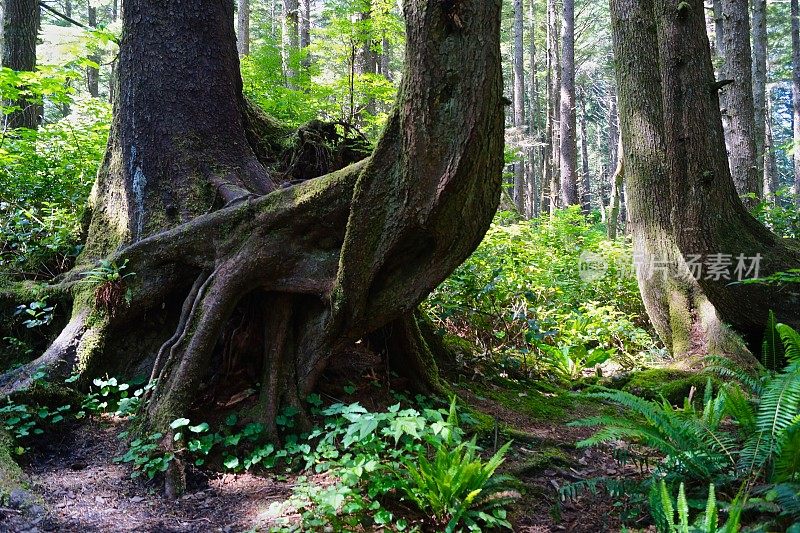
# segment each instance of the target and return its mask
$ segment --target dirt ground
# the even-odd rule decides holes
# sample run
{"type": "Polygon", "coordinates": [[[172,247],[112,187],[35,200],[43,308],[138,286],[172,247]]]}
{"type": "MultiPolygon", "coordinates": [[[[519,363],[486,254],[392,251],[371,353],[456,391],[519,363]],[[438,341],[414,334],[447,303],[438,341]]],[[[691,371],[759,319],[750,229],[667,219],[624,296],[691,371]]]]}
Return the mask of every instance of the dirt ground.
{"type": "MultiPolygon", "coordinates": [[[[31,450],[23,467],[30,480],[30,491],[13,493],[9,507],[0,508],[0,531],[33,533],[43,531],[74,532],[219,532],[268,531],[273,524],[268,511],[271,503],[285,500],[292,491],[292,479],[274,475],[222,474],[195,472],[189,476],[189,493],[174,502],[163,497],[159,486],[139,479],[130,479],[130,466],[113,462],[113,458],[124,454],[125,444],[117,438],[125,423],[103,418],[75,425],[31,450]]],[[[574,501],[560,499],[558,488],[574,481],[604,475],[637,476],[635,468],[622,469],[607,450],[577,450],[574,443],[590,434],[591,430],[566,426],[564,421],[544,421],[463,389],[458,395],[477,410],[495,419],[498,427],[514,428],[515,445],[504,468],[518,477],[524,484],[522,497],[510,512],[516,532],[588,532],[619,531],[620,527],[608,496],[585,493],[574,501]]],[[[568,419],[580,418],[584,413],[568,413],[568,419]]]]}

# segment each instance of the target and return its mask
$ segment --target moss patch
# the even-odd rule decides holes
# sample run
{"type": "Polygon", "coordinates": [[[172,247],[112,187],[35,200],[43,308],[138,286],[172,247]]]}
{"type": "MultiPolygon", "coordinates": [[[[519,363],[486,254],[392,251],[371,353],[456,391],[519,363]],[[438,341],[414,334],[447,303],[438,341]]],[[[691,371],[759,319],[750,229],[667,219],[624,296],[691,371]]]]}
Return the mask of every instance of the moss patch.
{"type": "Polygon", "coordinates": [[[510,388],[505,385],[496,390],[485,388],[473,388],[475,393],[495,401],[507,408],[535,420],[546,420],[559,421],[567,419],[570,411],[574,409],[578,400],[577,396],[566,391],[542,392],[532,387],[522,388],[518,386],[510,388]]]}
{"type": "Polygon", "coordinates": [[[557,447],[553,446],[548,446],[534,452],[532,456],[513,469],[513,473],[518,476],[527,476],[536,474],[552,467],[562,467],[570,465],[570,458],[564,451],[557,447]]]}
{"type": "Polygon", "coordinates": [[[716,389],[720,382],[717,378],[706,373],[666,369],[649,369],[633,374],[627,382],[619,383],[614,387],[649,400],[659,400],[663,397],[673,404],[680,405],[689,394],[692,387],[696,389],[694,398],[702,398],[705,390],[708,378],[711,377],[713,385],[716,389]]]}
{"type": "Polygon", "coordinates": [[[26,487],[25,477],[20,467],[14,460],[12,456],[13,440],[5,431],[0,431],[0,501],[7,502],[12,491],[17,489],[26,487]]]}

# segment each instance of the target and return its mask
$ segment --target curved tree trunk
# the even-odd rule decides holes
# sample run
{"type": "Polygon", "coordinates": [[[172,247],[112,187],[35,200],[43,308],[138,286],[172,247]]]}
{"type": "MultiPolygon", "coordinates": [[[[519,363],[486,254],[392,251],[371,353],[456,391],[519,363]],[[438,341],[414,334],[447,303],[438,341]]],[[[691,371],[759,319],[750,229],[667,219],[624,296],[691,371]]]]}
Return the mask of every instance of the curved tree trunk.
{"type": "MultiPolygon", "coordinates": [[[[636,57],[637,61],[616,61],[616,71],[621,137],[624,153],[620,150],[617,176],[624,171],[639,288],[649,317],[656,331],[672,355],[677,358],[712,353],[722,353],[740,358],[746,351],[721,322],[715,310],[690,272],[671,230],[672,208],[667,200],[670,195],[670,180],[665,153],[666,143],[663,113],[661,79],[659,75],[658,53],[652,0],[613,0],[611,4],[615,57],[636,57]]],[[[615,228],[616,209],[612,209],[608,228],[615,228]]],[[[611,201],[617,206],[618,198],[611,201]]]]}
{"type": "MultiPolygon", "coordinates": [[[[477,247],[489,225],[500,198],[503,157],[503,113],[499,42],[500,0],[459,2],[452,10],[436,0],[405,2],[407,31],[406,70],[395,110],[370,159],[315,179],[276,189],[248,140],[234,38],[232,4],[206,1],[202,10],[193,2],[158,3],[152,0],[133,0],[126,6],[120,68],[121,94],[105,172],[97,182],[89,249],[110,250],[115,243],[102,239],[101,224],[115,224],[119,249],[109,257],[137,274],[126,281],[127,298],[96,306],[94,290],[78,284],[79,270],[66,277],[75,294],[74,318],[46,357],[15,373],[17,385],[43,362],[75,359],[88,376],[132,361],[118,361],[128,340],[158,383],[146,408],[145,425],[165,432],[170,421],[192,409],[214,374],[236,357],[257,370],[262,387],[255,416],[273,430],[280,405],[303,406],[302,399],[313,389],[331,356],[375,335],[385,339],[390,363],[422,391],[438,389],[436,366],[413,316],[416,306],[477,247]],[[244,350],[224,349],[231,339],[228,324],[235,316],[254,340],[244,350]],[[151,97],[163,75],[174,92],[165,94],[162,102],[151,97]],[[152,105],[162,106],[162,116],[149,112],[152,105]],[[203,55],[189,62],[185,54],[203,55]]],[[[180,471],[169,477],[176,492],[181,488],[180,471]]]]}
{"type": "MultiPolygon", "coordinates": [[[[669,202],[655,200],[665,198],[666,189],[662,189],[637,208],[634,194],[631,199],[632,215],[645,216],[646,224],[667,235],[666,250],[653,249],[652,253],[661,254],[679,275],[682,271],[681,260],[709,268],[714,264],[722,267],[723,276],[705,270],[696,278],[697,284],[722,321],[731,325],[755,347],[760,342],[769,310],[774,310],[779,319],[793,325],[800,323],[800,294],[794,286],[747,284],[734,283],[740,258],[744,267],[752,267],[757,261],[760,277],[800,267],[800,251],[797,242],[778,238],[746,212],[734,187],[726,155],[716,83],[713,72],[701,1],[693,0],[679,4],[656,0],[654,10],[646,0],[633,2],[641,19],[637,23],[643,30],[629,46],[625,55],[627,68],[649,81],[631,81],[625,110],[621,114],[626,124],[626,166],[635,167],[642,160],[641,175],[661,179],[655,186],[661,187],[666,179],[669,185],[669,202]],[[663,106],[658,110],[656,100],[645,95],[662,94],[663,106]],[[658,53],[653,52],[654,19],[656,24],[658,53]],[[648,208],[656,211],[646,215],[648,208]]],[[[629,11],[615,9],[615,47],[625,39],[620,28],[627,27],[633,17],[629,11]]],[[[640,246],[659,243],[658,235],[642,238],[640,246]]],[[[669,323],[655,316],[654,322],[669,323]]]]}

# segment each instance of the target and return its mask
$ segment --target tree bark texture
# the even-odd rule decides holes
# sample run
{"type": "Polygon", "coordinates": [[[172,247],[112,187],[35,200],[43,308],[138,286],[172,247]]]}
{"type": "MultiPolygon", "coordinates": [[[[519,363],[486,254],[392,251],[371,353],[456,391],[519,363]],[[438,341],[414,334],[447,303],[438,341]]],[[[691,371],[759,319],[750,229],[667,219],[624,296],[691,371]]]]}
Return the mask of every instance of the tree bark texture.
{"type": "Polygon", "coordinates": [[[238,0],[237,5],[237,49],[240,58],[250,54],[250,5],[249,0],[238,0]]]}
{"type": "MultiPolygon", "coordinates": [[[[522,0],[514,0],[513,49],[513,116],[514,126],[521,136],[526,124],[525,107],[524,51],[523,43],[524,13],[522,0]]],[[[526,209],[525,162],[521,160],[514,163],[514,199],[517,210],[524,216],[530,216],[526,209]]]]}
{"type": "MultiPolygon", "coordinates": [[[[121,352],[146,361],[158,383],[146,408],[144,426],[165,432],[164,447],[171,446],[168,423],[194,408],[211,375],[225,364],[226,351],[219,348],[232,319],[243,315],[256,341],[248,351],[231,350],[231,357],[245,358],[257,368],[262,386],[254,413],[273,432],[278,408],[289,404],[303,409],[303,399],[313,389],[332,355],[352,348],[357,341],[377,335],[386,340],[389,363],[421,390],[437,389],[436,366],[413,315],[418,304],[476,249],[499,204],[503,161],[503,114],[500,48],[500,0],[459,2],[456,14],[437,0],[404,2],[407,27],[406,69],[395,108],[371,158],[336,172],[288,186],[277,187],[255,155],[247,128],[252,120],[242,100],[233,26],[233,4],[203,0],[203,9],[197,9],[197,1],[129,0],[125,7],[120,69],[121,93],[106,166],[121,168],[112,179],[101,177],[95,190],[99,205],[123,204],[111,219],[108,210],[95,209],[92,216],[109,225],[116,223],[125,235],[109,256],[136,274],[126,283],[130,302],[118,302],[113,314],[94,305],[93,290],[77,282],[87,267],[78,267],[58,286],[75,297],[73,318],[56,343],[38,360],[0,379],[4,393],[27,383],[36,368],[74,361],[87,376],[133,363],[119,360],[121,352]],[[226,201],[221,181],[232,180],[250,195],[226,201]],[[182,97],[154,99],[151,93],[164,78],[182,97]],[[201,190],[191,202],[175,192],[201,190]],[[259,163],[251,175],[241,157],[259,163]],[[191,50],[206,54],[198,61],[186,60],[191,50]],[[447,22],[457,15],[460,28],[447,22]],[[205,130],[213,117],[216,131],[205,130]],[[244,303],[252,312],[241,315],[244,303]]],[[[168,475],[179,493],[180,472],[168,475]]]]}
{"type": "MultiPolygon", "coordinates": [[[[656,0],[656,12],[664,108],[667,171],[670,178],[673,234],[684,257],[695,255],[707,259],[720,256],[760,258],[760,277],[800,267],[800,247],[796,241],[781,239],[748,214],[738,197],[727,161],[717,92],[708,88],[716,88],[708,40],[704,27],[702,1],[690,0],[687,7],[656,0]]],[[[731,284],[730,280],[704,276],[699,281],[700,286],[723,320],[745,336],[752,346],[760,344],[769,311],[773,309],[779,319],[796,326],[800,323],[800,290],[790,285],[763,285],[731,284]]]]}
{"type": "Polygon", "coordinates": [[[563,0],[561,64],[560,111],[560,163],[562,199],[564,206],[581,205],[578,191],[577,158],[576,96],[575,81],[575,9],[574,0],[563,0]]]}
{"type": "Polygon", "coordinates": [[[768,45],[767,28],[767,0],[752,0],[752,15],[751,19],[752,31],[752,71],[755,145],[756,157],[756,175],[759,179],[764,175],[765,167],[766,122],[767,118],[766,88],[768,72],[767,63],[767,49],[768,45]]]}
{"type": "Polygon", "coordinates": [[[792,62],[792,90],[793,112],[793,146],[794,180],[796,195],[796,205],[800,208],[800,148],[800,106],[800,5],[797,0],[791,0],[790,6],[791,20],[792,62]]]}
{"type": "MultiPolygon", "coordinates": [[[[645,308],[657,333],[674,357],[681,358],[694,354],[721,353],[736,355],[740,348],[722,323],[688,268],[671,230],[672,207],[669,202],[672,178],[666,156],[667,144],[662,99],[662,83],[659,72],[658,44],[652,0],[611,0],[614,56],[631,60],[616,62],[616,70],[621,139],[625,154],[620,153],[617,176],[624,171],[637,277],[645,308]]],[[[608,228],[615,226],[613,207],[608,228]]]]}
{"type": "MultiPolygon", "coordinates": [[[[38,0],[5,0],[5,6],[3,22],[4,44],[2,51],[2,66],[13,70],[31,72],[35,70],[36,64],[36,43],[39,24],[40,10],[38,0]]],[[[6,117],[7,127],[12,128],[23,127],[32,129],[38,127],[40,109],[38,104],[21,99],[14,103],[20,109],[11,113],[6,117]]]]}
{"type": "Polygon", "coordinates": [[[722,0],[722,10],[724,30],[724,75],[731,83],[722,89],[721,97],[723,102],[726,142],[731,171],[736,188],[740,196],[755,195],[756,198],[745,198],[745,203],[748,208],[754,206],[763,193],[762,188],[763,181],[756,160],[754,104],[752,77],[752,65],[748,0],[722,0]]]}

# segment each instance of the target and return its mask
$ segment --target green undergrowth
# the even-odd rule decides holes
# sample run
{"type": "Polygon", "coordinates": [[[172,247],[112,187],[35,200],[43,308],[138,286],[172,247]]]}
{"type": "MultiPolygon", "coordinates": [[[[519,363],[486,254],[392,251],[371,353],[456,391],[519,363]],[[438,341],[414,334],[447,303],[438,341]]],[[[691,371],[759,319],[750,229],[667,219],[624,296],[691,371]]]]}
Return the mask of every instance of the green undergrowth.
{"type": "Polygon", "coordinates": [[[575,209],[560,210],[552,220],[548,217],[526,221],[517,220],[500,212],[478,249],[428,298],[423,307],[439,330],[465,338],[459,358],[465,372],[491,378],[500,375],[515,379],[537,378],[565,384],[594,372],[597,365],[611,361],[628,371],[663,355],[650,331],[634,274],[631,246],[626,240],[608,241],[601,225],[596,224],[575,209]]]}
{"type": "Polygon", "coordinates": [[[159,481],[176,459],[195,468],[232,472],[267,472],[282,478],[293,476],[292,496],[270,507],[270,525],[281,531],[308,531],[333,526],[338,530],[375,527],[396,531],[480,531],[484,529],[510,528],[505,509],[517,496],[514,479],[497,473],[512,443],[506,439],[491,453],[480,446],[474,426],[480,423],[466,411],[457,410],[455,397],[448,407],[439,401],[419,396],[414,400],[394,392],[397,403],[381,411],[370,412],[358,403],[325,405],[319,395],[308,396],[308,410],[317,424],[311,433],[298,433],[295,421],[300,412],[295,408],[285,408],[276,420],[281,436],[279,443],[263,424],[243,420],[233,411],[217,424],[181,418],[174,420],[166,433],[143,433],[136,423],[146,391],[154,384],[136,386],[113,378],[95,379],[89,393],[81,394],[68,387],[79,378],[73,375],[64,385],[44,382],[44,373],[38,373],[30,391],[8,399],[0,408],[0,423],[8,438],[0,449],[0,494],[6,477],[16,484],[20,470],[11,457],[25,454],[33,443],[64,423],[101,415],[130,419],[133,433],[121,432],[120,437],[128,442],[128,450],[114,461],[131,465],[131,477],[159,481]],[[300,521],[283,517],[300,515],[300,521]]]}

